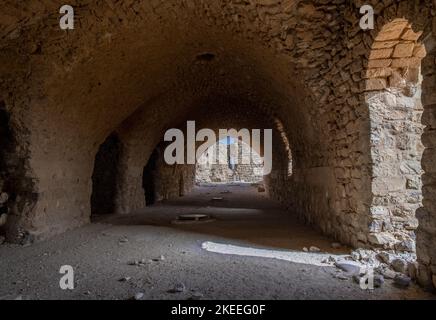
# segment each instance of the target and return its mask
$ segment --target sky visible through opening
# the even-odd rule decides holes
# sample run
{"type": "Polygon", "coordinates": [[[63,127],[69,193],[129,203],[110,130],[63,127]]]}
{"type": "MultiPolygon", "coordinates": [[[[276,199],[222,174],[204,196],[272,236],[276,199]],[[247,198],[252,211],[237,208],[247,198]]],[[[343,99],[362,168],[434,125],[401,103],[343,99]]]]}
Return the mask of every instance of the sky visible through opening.
{"type": "Polygon", "coordinates": [[[230,145],[235,143],[235,139],[232,137],[228,136],[218,141],[220,145],[221,144],[226,145],[230,145]]]}

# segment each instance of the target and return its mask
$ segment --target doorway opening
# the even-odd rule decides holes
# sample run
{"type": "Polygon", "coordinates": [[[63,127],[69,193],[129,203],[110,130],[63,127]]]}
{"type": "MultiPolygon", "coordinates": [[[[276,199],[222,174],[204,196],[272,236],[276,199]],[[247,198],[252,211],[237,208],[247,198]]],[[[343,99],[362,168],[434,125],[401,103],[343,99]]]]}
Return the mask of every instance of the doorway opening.
{"type": "Polygon", "coordinates": [[[119,166],[121,150],[121,143],[116,133],[112,133],[100,146],[95,158],[94,169],[92,177],[92,184],[93,188],[91,198],[91,215],[106,214],[110,214],[115,212],[115,201],[117,193],[118,177],[119,166]]]}
{"type": "Polygon", "coordinates": [[[235,182],[258,183],[263,181],[263,161],[259,154],[246,143],[238,139],[231,137],[226,137],[209,147],[199,158],[196,167],[196,184],[207,183],[228,183],[235,182]]]}
{"type": "Polygon", "coordinates": [[[155,149],[151,155],[146,165],[143,170],[143,177],[142,184],[144,191],[146,207],[152,205],[156,202],[156,190],[155,177],[157,165],[158,155],[157,149],[155,149]]]}

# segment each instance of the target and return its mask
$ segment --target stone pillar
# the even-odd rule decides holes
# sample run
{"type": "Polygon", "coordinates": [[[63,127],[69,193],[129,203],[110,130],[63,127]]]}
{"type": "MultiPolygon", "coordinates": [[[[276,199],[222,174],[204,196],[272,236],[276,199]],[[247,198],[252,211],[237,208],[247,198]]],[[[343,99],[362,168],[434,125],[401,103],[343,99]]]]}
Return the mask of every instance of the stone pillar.
{"type": "MultiPolygon", "coordinates": [[[[435,49],[436,39],[433,37],[428,40],[427,49],[427,57],[423,60],[422,65],[423,82],[422,87],[422,101],[424,106],[423,123],[426,127],[422,139],[426,148],[423,155],[422,163],[424,171],[423,180],[423,207],[417,211],[417,217],[419,221],[419,226],[417,232],[417,255],[419,264],[418,275],[418,280],[421,285],[428,287],[432,285],[436,288],[436,245],[436,174],[436,54],[435,49]]],[[[436,34],[436,17],[433,20],[433,33],[436,34]]]]}
{"type": "Polygon", "coordinates": [[[145,199],[144,190],[142,184],[143,169],[148,160],[141,147],[132,141],[128,141],[124,140],[120,157],[120,163],[118,172],[119,176],[117,180],[117,195],[115,201],[115,212],[121,214],[125,214],[145,207],[145,199]]]}
{"type": "Polygon", "coordinates": [[[421,118],[422,113],[421,94],[420,63],[425,54],[425,48],[419,41],[421,34],[413,30],[408,20],[399,18],[382,26],[373,43],[369,56],[367,67],[363,74],[364,78],[365,101],[369,110],[370,124],[370,143],[372,164],[371,181],[372,198],[369,217],[369,230],[368,240],[370,244],[400,251],[415,252],[415,233],[418,223],[415,213],[422,203],[421,180],[422,169],[421,160],[423,149],[421,138],[422,131],[421,118]]]}

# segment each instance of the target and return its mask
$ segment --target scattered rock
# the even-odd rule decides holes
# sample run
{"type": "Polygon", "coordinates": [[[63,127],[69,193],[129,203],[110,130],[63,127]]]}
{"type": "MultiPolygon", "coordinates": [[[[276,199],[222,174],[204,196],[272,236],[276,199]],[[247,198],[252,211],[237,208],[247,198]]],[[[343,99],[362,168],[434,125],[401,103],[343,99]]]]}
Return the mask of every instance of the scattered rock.
{"type": "Polygon", "coordinates": [[[336,267],[349,274],[360,274],[361,267],[359,266],[361,265],[354,264],[350,262],[336,262],[335,265],[336,267]]]}
{"type": "MultiPolygon", "coordinates": [[[[373,278],[373,287],[376,288],[380,288],[384,283],[384,278],[382,275],[376,274],[375,274],[373,278]]],[[[369,280],[367,275],[363,275],[355,274],[354,276],[353,274],[353,279],[359,286],[363,278],[364,279],[366,284],[369,285],[369,280]]]]}
{"type": "Polygon", "coordinates": [[[354,274],[352,278],[353,278],[354,282],[357,282],[355,283],[360,284],[360,282],[361,276],[358,274],[354,274]]]}
{"type": "Polygon", "coordinates": [[[343,275],[337,275],[334,277],[340,280],[349,280],[349,278],[343,275]]]}
{"type": "Polygon", "coordinates": [[[376,262],[376,252],[372,250],[362,249],[358,249],[352,252],[352,257],[357,261],[363,261],[368,263],[373,264],[376,262]],[[354,258],[353,256],[354,254],[354,258]]]}
{"type": "Polygon", "coordinates": [[[391,263],[391,267],[396,271],[405,274],[407,274],[408,267],[408,263],[404,259],[396,258],[391,263]]]}
{"type": "Polygon", "coordinates": [[[379,233],[372,233],[368,235],[368,241],[373,244],[380,245],[382,245],[386,247],[390,247],[395,243],[399,241],[391,234],[387,232],[381,232],[379,233]]]}
{"type": "Polygon", "coordinates": [[[119,239],[119,243],[125,243],[129,241],[127,237],[124,237],[119,239]]]}
{"type": "Polygon", "coordinates": [[[147,261],[144,259],[140,259],[142,260],[132,260],[127,262],[128,265],[137,266],[143,266],[147,264],[147,261]]]}
{"type": "Polygon", "coordinates": [[[407,276],[400,274],[402,275],[398,275],[394,278],[394,282],[398,287],[405,288],[409,287],[411,282],[411,278],[407,276]]]}
{"type": "Polygon", "coordinates": [[[182,283],[178,283],[171,289],[167,291],[170,293],[181,293],[185,291],[186,289],[184,284],[182,283]]]}
{"type": "Polygon", "coordinates": [[[190,297],[189,296],[188,300],[199,300],[203,298],[204,296],[201,292],[195,291],[194,291],[190,297]]]}
{"type": "Polygon", "coordinates": [[[223,197],[214,197],[213,196],[212,201],[219,201],[223,200],[223,197]]]}
{"type": "Polygon", "coordinates": [[[257,188],[258,192],[262,193],[265,192],[265,188],[262,186],[260,186],[257,188]]]}
{"type": "Polygon", "coordinates": [[[162,254],[160,257],[154,258],[151,260],[155,262],[164,261],[165,259],[165,258],[162,254]]]}
{"type": "Polygon", "coordinates": [[[322,260],[321,262],[323,263],[330,264],[334,264],[336,261],[334,257],[333,256],[329,256],[329,257],[322,260]]]}
{"type": "Polygon", "coordinates": [[[355,251],[353,251],[350,253],[351,259],[353,259],[355,261],[359,261],[360,259],[361,258],[359,253],[355,251]]]}
{"type": "Polygon", "coordinates": [[[309,251],[307,247],[303,247],[303,251],[306,252],[308,252],[309,251]]]}
{"type": "Polygon", "coordinates": [[[385,269],[383,272],[383,276],[387,279],[394,279],[397,275],[397,273],[390,269],[385,269]]]}
{"type": "Polygon", "coordinates": [[[320,252],[321,250],[317,247],[315,246],[311,246],[309,249],[310,252],[320,252]]]}
{"type": "Polygon", "coordinates": [[[144,294],[142,292],[138,292],[138,294],[137,292],[133,298],[135,300],[141,300],[143,298],[144,294]]]}
{"type": "Polygon", "coordinates": [[[24,247],[26,247],[30,246],[34,243],[35,239],[34,235],[33,235],[26,231],[27,232],[24,232],[21,238],[20,244],[24,247]]]}
{"type": "Polygon", "coordinates": [[[132,278],[130,277],[123,277],[119,279],[118,280],[118,281],[123,282],[127,282],[132,278]]]}
{"type": "Polygon", "coordinates": [[[4,236],[0,236],[0,245],[4,243],[5,241],[5,237],[4,236]]]}
{"type": "Polygon", "coordinates": [[[374,276],[374,287],[378,288],[382,286],[383,285],[385,281],[383,275],[377,274],[375,275],[374,276]]]}
{"type": "Polygon", "coordinates": [[[395,258],[396,257],[392,254],[384,251],[379,253],[378,254],[377,256],[380,261],[385,263],[387,264],[391,264],[391,263],[395,258]]]}
{"type": "Polygon", "coordinates": [[[130,265],[134,265],[132,266],[139,265],[139,261],[135,260],[130,260],[132,261],[128,261],[127,264],[130,265]]]}

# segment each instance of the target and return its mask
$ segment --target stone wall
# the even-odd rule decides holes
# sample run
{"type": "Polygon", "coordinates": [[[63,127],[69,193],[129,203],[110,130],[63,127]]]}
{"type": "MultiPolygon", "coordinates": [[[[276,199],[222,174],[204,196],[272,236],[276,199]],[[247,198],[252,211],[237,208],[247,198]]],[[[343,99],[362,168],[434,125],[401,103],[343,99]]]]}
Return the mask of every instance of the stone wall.
{"type": "Polygon", "coordinates": [[[204,154],[200,157],[196,166],[196,183],[208,183],[219,182],[226,183],[238,181],[245,182],[258,182],[263,180],[263,171],[262,160],[259,155],[246,144],[239,141],[235,141],[228,145],[218,142],[207,149],[204,154]],[[229,155],[234,160],[229,161],[229,155]]]}
{"type": "Polygon", "coordinates": [[[422,106],[421,101],[420,61],[425,55],[425,47],[417,41],[422,33],[416,33],[412,30],[409,22],[404,19],[396,19],[382,26],[373,44],[366,71],[365,99],[369,107],[371,124],[371,146],[373,163],[372,172],[372,185],[373,201],[371,211],[372,220],[370,226],[371,242],[400,250],[415,251],[415,231],[419,223],[415,217],[415,212],[422,204],[421,181],[421,160],[423,148],[421,141],[423,127],[421,123],[422,106]]]}
{"type": "Polygon", "coordinates": [[[116,194],[118,186],[119,172],[120,167],[119,164],[122,152],[122,146],[117,134],[113,133],[108,137],[100,147],[96,155],[92,177],[91,211],[91,214],[110,214],[115,212],[115,204],[116,194]]]}
{"type": "MultiPolygon", "coordinates": [[[[436,17],[433,17],[433,37],[428,37],[424,42],[426,47],[427,55],[422,61],[422,73],[423,77],[422,90],[422,101],[424,106],[423,123],[426,127],[422,139],[423,143],[426,148],[423,155],[422,162],[424,173],[422,178],[423,182],[423,207],[419,209],[416,214],[419,224],[417,231],[417,254],[420,265],[419,279],[420,283],[426,286],[431,286],[431,282],[436,289],[436,252],[434,244],[436,241],[436,136],[436,36],[436,17]]],[[[436,3],[433,4],[436,8],[436,3]]]]}
{"type": "Polygon", "coordinates": [[[164,158],[164,150],[168,143],[160,143],[157,149],[157,155],[156,166],[154,173],[155,197],[156,201],[160,201],[177,198],[183,196],[191,191],[195,184],[195,165],[182,164],[170,165],[167,164],[164,158]]]}

